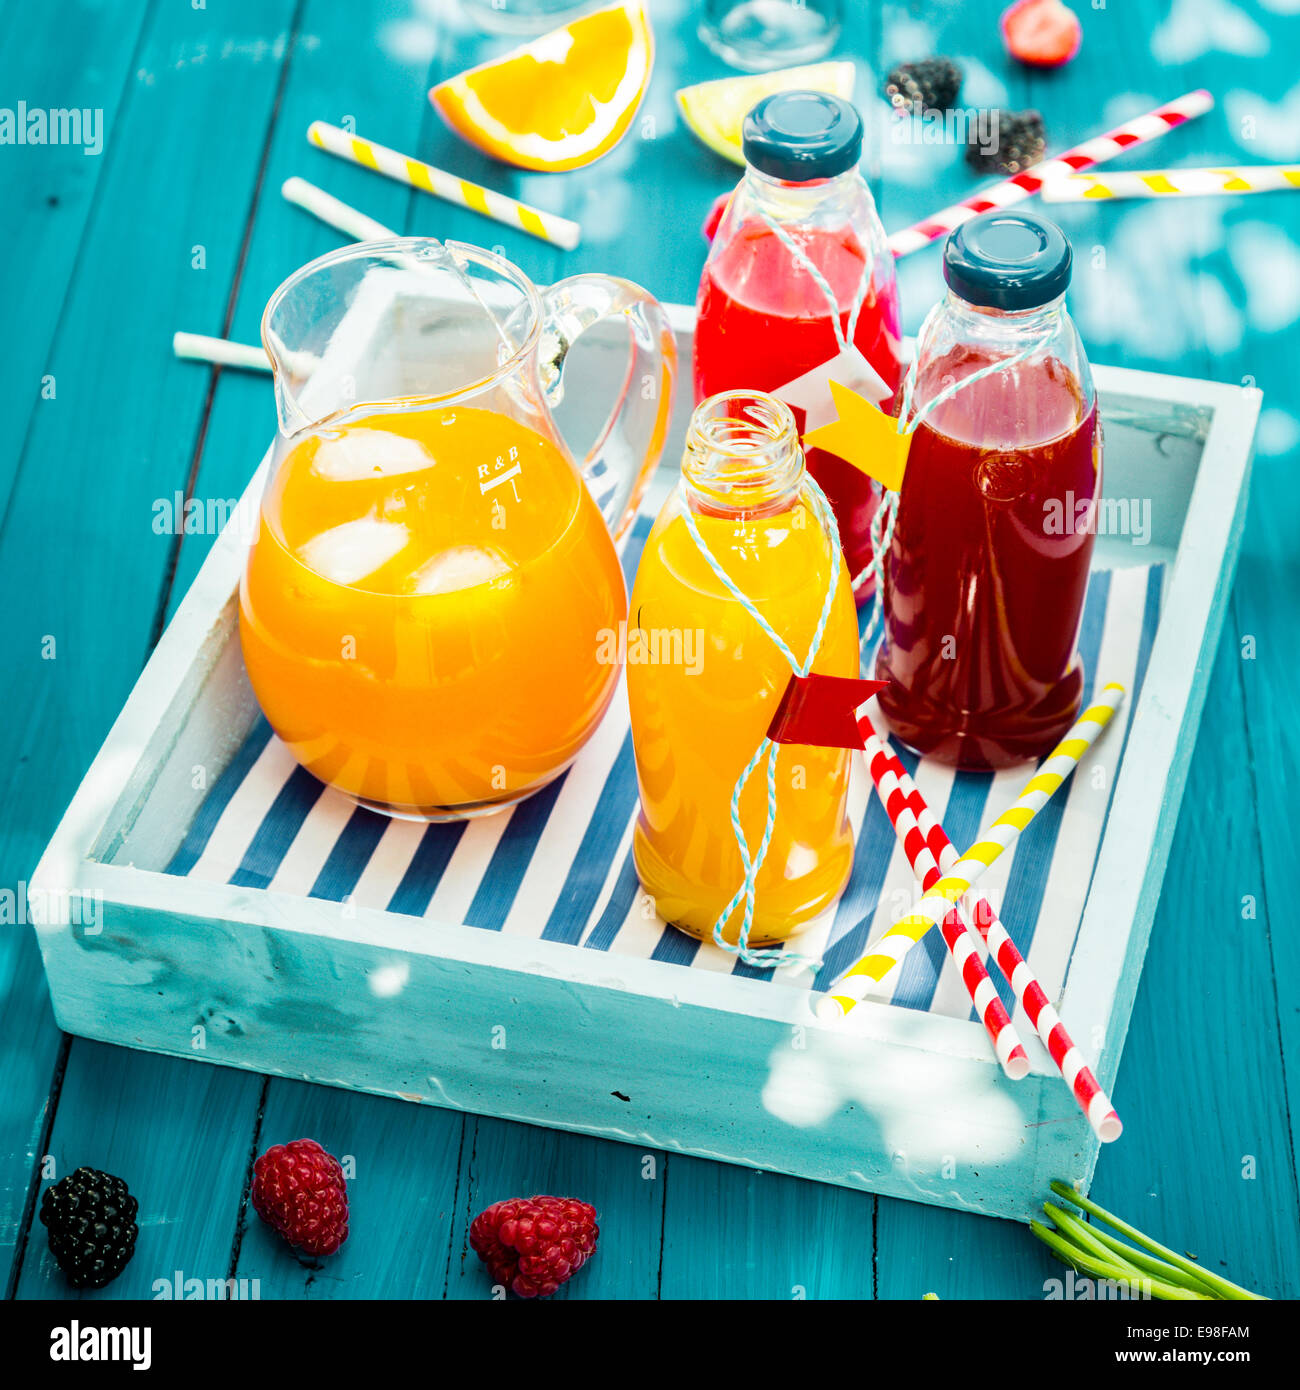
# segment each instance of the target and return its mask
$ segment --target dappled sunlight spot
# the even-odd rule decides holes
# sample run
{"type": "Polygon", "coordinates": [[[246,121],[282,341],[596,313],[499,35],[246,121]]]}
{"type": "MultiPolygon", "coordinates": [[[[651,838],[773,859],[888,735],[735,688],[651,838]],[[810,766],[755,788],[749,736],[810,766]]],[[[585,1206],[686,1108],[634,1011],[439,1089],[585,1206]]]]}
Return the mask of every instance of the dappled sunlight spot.
{"type": "Polygon", "coordinates": [[[1283,161],[1300,158],[1300,84],[1296,84],[1276,102],[1269,101],[1256,92],[1244,89],[1234,89],[1223,99],[1227,127],[1232,140],[1253,159],[1261,162],[1266,160],[1283,161]]]}
{"type": "Polygon", "coordinates": [[[1282,407],[1267,407],[1261,412],[1256,434],[1256,450],[1262,456],[1278,456],[1287,454],[1300,446],[1300,420],[1282,407]]]}
{"type": "MultiPolygon", "coordinates": [[[[881,24],[881,32],[888,36],[888,57],[882,66],[886,71],[900,62],[912,61],[934,53],[936,41],[933,28],[899,5],[889,5],[884,8],[881,24]]],[[[879,76],[883,82],[884,71],[879,76]]]]}
{"type": "Polygon", "coordinates": [[[381,26],[377,36],[378,47],[391,60],[402,65],[429,65],[438,52],[438,32],[435,26],[419,19],[389,21],[381,26]]]}
{"type": "MultiPolygon", "coordinates": [[[[891,184],[927,188],[933,186],[938,171],[960,161],[964,147],[954,141],[949,133],[951,127],[935,119],[924,119],[898,112],[885,101],[873,101],[864,112],[874,139],[874,147],[879,153],[881,171],[891,184]]],[[[925,212],[938,210],[927,206],[925,212]]]]}
{"type": "Polygon", "coordinates": [[[1223,202],[1214,200],[1156,200],[1144,206],[1108,210],[1118,215],[1104,243],[1100,227],[1093,246],[1086,235],[1075,235],[1076,263],[1071,289],[1071,308],[1085,341],[1099,346],[1118,344],[1131,353],[1154,361],[1174,361],[1212,332],[1218,350],[1238,345],[1243,327],[1227,293],[1207,287],[1213,276],[1202,267],[1226,242],[1223,202]],[[1198,282],[1199,299],[1185,295],[1189,276],[1198,282]],[[1204,312],[1216,316],[1207,326],[1204,312]],[[1162,305],[1160,314],[1152,311],[1152,304],[1162,305]]]}
{"type": "Polygon", "coordinates": [[[1300,315],[1300,250],[1281,227],[1261,221],[1249,221],[1232,226],[1229,236],[1229,253],[1235,270],[1246,290],[1248,316],[1252,328],[1265,333],[1277,332],[1291,325],[1300,315]]]}
{"type": "Polygon", "coordinates": [[[409,963],[401,960],[391,964],[375,968],[367,972],[367,982],[372,994],[380,998],[391,998],[399,994],[409,982],[410,970],[409,963]]]}
{"type": "Polygon", "coordinates": [[[780,1048],[772,1056],[768,1079],[761,1094],[764,1108],[775,1117],[798,1128],[806,1128],[823,1123],[838,1108],[840,1096],[825,1060],[806,1049],[780,1048]]]}
{"type": "Polygon", "coordinates": [[[938,1178],[945,1161],[996,1163],[1015,1159],[1023,1142],[1024,1122],[1021,1110],[1008,1094],[995,1063],[979,1069],[985,1080],[971,1085],[972,1068],[931,1049],[920,1035],[928,1025],[927,1014],[902,1019],[902,1035],[878,1046],[888,1049],[888,1066],[873,1066],[863,1060],[869,1045],[851,1019],[834,1028],[808,1026],[772,1050],[762,1096],[763,1107],[772,1117],[795,1128],[808,1129],[832,1125],[862,1126],[864,1155],[869,1149],[903,1156],[908,1178],[920,1182],[938,1178]],[[963,1065],[961,1093],[953,1094],[953,1065],[963,1065]],[[918,1037],[914,1047],[907,1042],[908,1023],[913,1021],[918,1037]],[[917,1134],[924,1134],[924,1149],[917,1149],[917,1134]]]}
{"type": "Polygon", "coordinates": [[[409,16],[387,20],[378,29],[377,41],[380,51],[393,61],[410,66],[426,69],[439,52],[443,37],[477,30],[476,21],[461,0],[414,0],[409,16]]]}
{"type": "Polygon", "coordinates": [[[413,8],[421,18],[442,30],[458,32],[478,32],[480,26],[461,0],[414,0],[413,8]]]}
{"type": "Polygon", "coordinates": [[[957,54],[957,59],[964,72],[963,84],[958,100],[963,107],[1006,107],[1010,102],[1009,90],[1004,79],[978,60],[957,54]]]}
{"type": "Polygon", "coordinates": [[[1267,33],[1242,9],[1228,0],[1175,0],[1168,15],[1153,32],[1150,47],[1152,55],[1163,64],[1187,63],[1210,52],[1229,53],[1245,57],[1261,56],[1269,51],[1270,43],[1267,33]]]}
{"type": "Polygon", "coordinates": [[[1138,114],[1151,110],[1160,104],[1162,98],[1151,92],[1135,92],[1128,90],[1111,94],[1100,108],[1100,116],[1097,127],[1097,134],[1104,129],[1110,129],[1130,121],[1138,114]]]}
{"type": "Polygon", "coordinates": [[[582,227],[584,243],[593,244],[608,244],[616,241],[625,235],[632,222],[631,215],[633,208],[632,191],[627,181],[619,176],[589,186],[585,191],[581,206],[573,215],[582,227]]]}
{"type": "Polygon", "coordinates": [[[1229,353],[1240,347],[1244,336],[1245,318],[1218,277],[1208,272],[1201,272],[1192,277],[1194,295],[1200,314],[1206,347],[1215,354],[1229,353]]]}
{"type": "Polygon", "coordinates": [[[904,314],[903,332],[913,334],[917,332],[929,307],[943,297],[946,289],[942,276],[942,255],[922,253],[904,258],[897,263],[899,298],[904,314]]]}

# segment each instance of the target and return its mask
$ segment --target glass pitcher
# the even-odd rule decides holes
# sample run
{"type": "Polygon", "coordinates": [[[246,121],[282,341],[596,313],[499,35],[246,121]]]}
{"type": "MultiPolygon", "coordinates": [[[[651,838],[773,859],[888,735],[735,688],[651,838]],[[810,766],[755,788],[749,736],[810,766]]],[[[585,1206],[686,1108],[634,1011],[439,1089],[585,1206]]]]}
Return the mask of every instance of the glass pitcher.
{"type": "Polygon", "coordinates": [[[585,273],[540,290],[506,259],[472,246],[411,237],[352,246],[310,262],[275,291],[263,315],[262,337],[273,367],[280,432],[239,596],[241,644],[252,689],[273,728],[307,770],[364,806],[403,818],[434,821],[484,814],[533,794],[563,771],[596,728],[619,681],[616,634],[626,617],[626,592],[614,541],[628,525],[666,437],[675,369],[674,339],[657,301],[628,281],[585,273]],[[624,321],[631,352],[613,411],[580,469],[559,434],[549,408],[561,399],[565,354],[578,336],[600,320],[624,321]]]}

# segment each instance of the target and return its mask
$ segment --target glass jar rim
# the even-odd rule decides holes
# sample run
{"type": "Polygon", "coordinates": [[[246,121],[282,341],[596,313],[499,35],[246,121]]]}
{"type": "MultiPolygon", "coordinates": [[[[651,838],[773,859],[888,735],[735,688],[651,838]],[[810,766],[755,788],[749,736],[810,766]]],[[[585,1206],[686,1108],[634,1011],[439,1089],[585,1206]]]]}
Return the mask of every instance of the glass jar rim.
{"type": "Polygon", "coordinates": [[[543,317],[539,291],[529,276],[502,255],[468,243],[427,237],[394,237],[389,239],[354,243],[316,257],[293,272],[274,290],[263,311],[260,324],[262,343],[278,381],[287,355],[275,349],[274,318],[289,296],[320,271],[352,260],[417,258],[421,249],[435,245],[458,257],[489,267],[518,289],[521,300],[528,305],[528,323],[517,346],[485,377],[465,384],[448,393],[418,398],[452,403],[475,396],[516,371],[536,349],[540,340],[543,317]]]}

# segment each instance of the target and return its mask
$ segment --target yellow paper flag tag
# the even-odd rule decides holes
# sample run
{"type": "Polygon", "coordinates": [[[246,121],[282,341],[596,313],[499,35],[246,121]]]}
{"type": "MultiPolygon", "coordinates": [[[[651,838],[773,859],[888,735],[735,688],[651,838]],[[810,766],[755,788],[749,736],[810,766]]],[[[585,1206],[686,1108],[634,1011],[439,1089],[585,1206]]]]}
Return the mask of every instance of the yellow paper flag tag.
{"type": "Polygon", "coordinates": [[[901,488],[912,434],[898,432],[898,421],[852,389],[831,379],[829,385],[839,418],[804,434],[805,447],[817,447],[837,455],[890,490],[897,491],[901,488]]]}

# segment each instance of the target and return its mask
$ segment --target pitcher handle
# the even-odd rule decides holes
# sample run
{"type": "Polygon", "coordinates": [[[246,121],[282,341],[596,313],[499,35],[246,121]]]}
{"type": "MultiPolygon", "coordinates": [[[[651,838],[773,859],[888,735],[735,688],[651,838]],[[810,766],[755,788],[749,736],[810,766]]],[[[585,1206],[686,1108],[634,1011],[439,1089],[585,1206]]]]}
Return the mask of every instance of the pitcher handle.
{"type": "Polygon", "coordinates": [[[581,467],[582,474],[616,540],[629,527],[664,446],[669,424],[676,367],[676,343],[664,309],[647,291],[624,279],[593,273],[576,275],[556,283],[541,292],[544,314],[541,377],[548,399],[555,405],[563,396],[563,363],[575,339],[599,320],[622,316],[628,324],[630,345],[627,371],[615,406],[581,467]]]}

